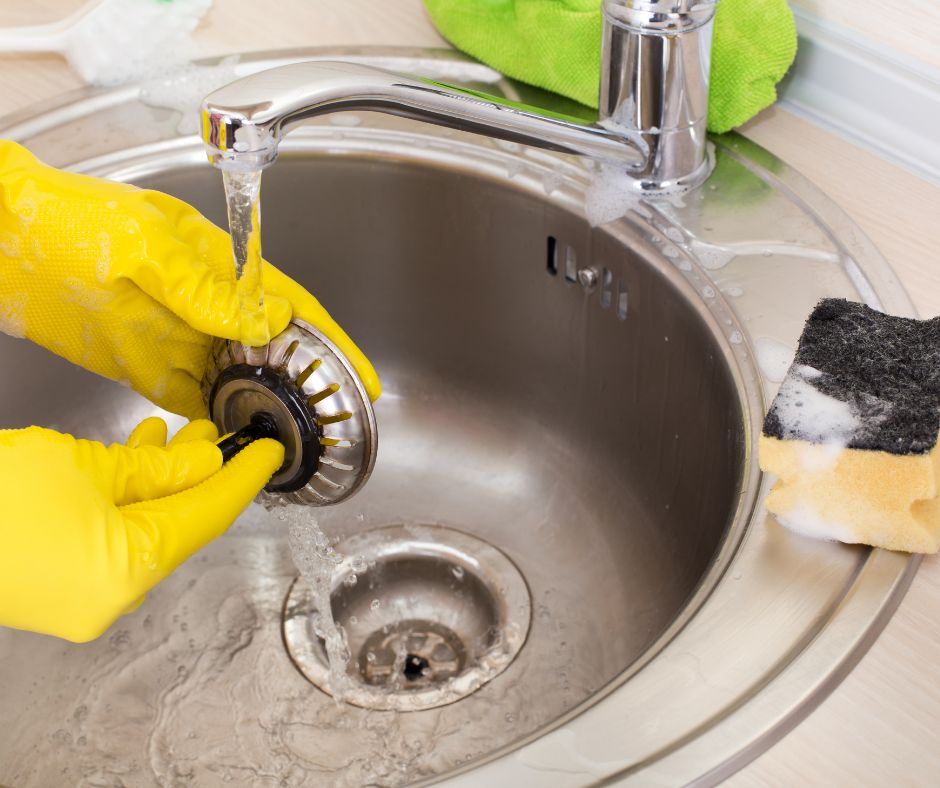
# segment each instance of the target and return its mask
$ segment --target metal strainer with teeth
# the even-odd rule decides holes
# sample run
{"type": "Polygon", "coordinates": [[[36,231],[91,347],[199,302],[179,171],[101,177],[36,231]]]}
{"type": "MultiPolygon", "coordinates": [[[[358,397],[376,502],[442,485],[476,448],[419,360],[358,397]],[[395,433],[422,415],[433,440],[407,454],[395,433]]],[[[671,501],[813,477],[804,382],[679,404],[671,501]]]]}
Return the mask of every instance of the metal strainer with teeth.
{"type": "Polygon", "coordinates": [[[226,460],[255,438],[274,437],[285,446],[285,461],[260,494],[266,504],[297,503],[318,506],[336,504],[355,494],[371,475],[377,451],[377,432],[373,406],[355,370],[334,344],[312,326],[296,319],[264,348],[253,348],[250,360],[239,341],[216,340],[202,385],[210,417],[222,435],[233,434],[219,445],[226,460]]]}

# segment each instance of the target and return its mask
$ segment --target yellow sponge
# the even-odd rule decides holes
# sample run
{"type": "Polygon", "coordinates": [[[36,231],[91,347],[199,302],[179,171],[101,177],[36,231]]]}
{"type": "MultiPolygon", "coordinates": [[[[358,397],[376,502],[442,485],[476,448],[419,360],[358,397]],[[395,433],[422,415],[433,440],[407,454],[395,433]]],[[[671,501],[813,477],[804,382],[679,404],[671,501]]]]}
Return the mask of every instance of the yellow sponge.
{"type": "Polygon", "coordinates": [[[851,543],[862,543],[893,550],[936,554],[940,545],[940,480],[940,456],[936,447],[927,454],[899,456],[882,451],[845,448],[836,457],[829,447],[800,440],[786,440],[760,435],[759,456],[762,470],[780,476],[766,500],[766,508],[782,523],[794,530],[811,536],[851,543]]]}
{"type": "Polygon", "coordinates": [[[920,321],[884,315],[863,305],[839,299],[823,299],[807,321],[795,359],[767,415],[758,445],[761,470],[780,476],[766,500],[766,508],[785,526],[809,536],[912,552],[936,553],[940,544],[940,368],[940,320],[920,321]]]}

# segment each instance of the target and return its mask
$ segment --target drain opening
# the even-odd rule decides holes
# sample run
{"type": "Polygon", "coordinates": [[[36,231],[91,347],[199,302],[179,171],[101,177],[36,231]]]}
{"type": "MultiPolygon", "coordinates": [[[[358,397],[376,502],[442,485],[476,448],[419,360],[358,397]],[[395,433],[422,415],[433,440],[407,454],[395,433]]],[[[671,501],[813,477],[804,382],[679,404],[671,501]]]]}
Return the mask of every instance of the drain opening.
{"type": "Polygon", "coordinates": [[[427,659],[415,654],[407,654],[403,674],[408,681],[414,682],[428,675],[431,671],[430,665],[427,659]]]}
{"type": "Polygon", "coordinates": [[[558,269],[557,240],[552,236],[547,236],[547,271],[553,276],[557,275],[558,269]]]}
{"type": "MultiPolygon", "coordinates": [[[[407,711],[431,708],[460,700],[502,672],[512,662],[526,640],[531,612],[527,585],[515,565],[495,547],[465,533],[439,526],[399,525],[371,530],[345,540],[335,548],[346,557],[335,569],[331,581],[331,605],[334,618],[345,639],[350,657],[346,671],[353,689],[346,688],[346,701],[366,708],[407,711]]],[[[318,616],[310,589],[301,577],[293,585],[284,606],[283,631],[289,654],[302,673],[318,687],[329,693],[329,669],[324,642],[316,633],[318,616]]]]}

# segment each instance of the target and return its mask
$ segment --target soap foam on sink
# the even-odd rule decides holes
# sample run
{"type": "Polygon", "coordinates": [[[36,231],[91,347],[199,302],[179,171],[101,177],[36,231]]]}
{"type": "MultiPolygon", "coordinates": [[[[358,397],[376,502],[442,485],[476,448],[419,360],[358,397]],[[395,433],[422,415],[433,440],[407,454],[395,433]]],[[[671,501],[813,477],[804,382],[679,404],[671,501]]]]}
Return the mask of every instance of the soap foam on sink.
{"type": "Polygon", "coordinates": [[[610,164],[604,164],[600,172],[596,172],[585,195],[585,212],[590,226],[595,227],[617,219],[625,215],[627,211],[633,210],[645,218],[652,219],[652,214],[642,203],[642,198],[634,189],[635,180],[624,171],[610,164]]]}
{"type": "MultiPolygon", "coordinates": [[[[757,339],[755,343],[758,365],[769,381],[776,383],[783,382],[792,363],[795,355],[795,350],[783,343],[768,337],[762,337],[757,339]]],[[[733,288],[729,288],[725,291],[730,295],[737,294],[731,292],[733,288]]]]}
{"type": "Polygon", "coordinates": [[[819,516],[815,509],[802,499],[798,499],[793,507],[783,514],[777,513],[773,516],[787,528],[799,534],[822,540],[849,543],[853,543],[859,540],[848,525],[841,523],[827,520],[819,516]]]}

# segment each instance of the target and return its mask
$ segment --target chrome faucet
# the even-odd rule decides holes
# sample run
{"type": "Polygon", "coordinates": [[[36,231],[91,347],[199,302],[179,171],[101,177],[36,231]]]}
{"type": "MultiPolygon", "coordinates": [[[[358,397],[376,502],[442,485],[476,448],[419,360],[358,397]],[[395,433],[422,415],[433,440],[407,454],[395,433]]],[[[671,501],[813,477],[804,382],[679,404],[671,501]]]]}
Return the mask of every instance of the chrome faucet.
{"type": "Polygon", "coordinates": [[[589,156],[628,171],[639,194],[676,193],[700,184],[711,172],[706,149],[708,81],[712,22],[718,0],[602,0],[603,28],[599,123],[594,124],[575,118],[554,114],[449,85],[367,66],[343,62],[312,62],[287,65],[242,78],[211,94],[202,102],[202,136],[214,165],[224,170],[259,170],[275,162],[278,143],[287,132],[310,117],[345,110],[379,111],[570,154],[589,156]]]}

